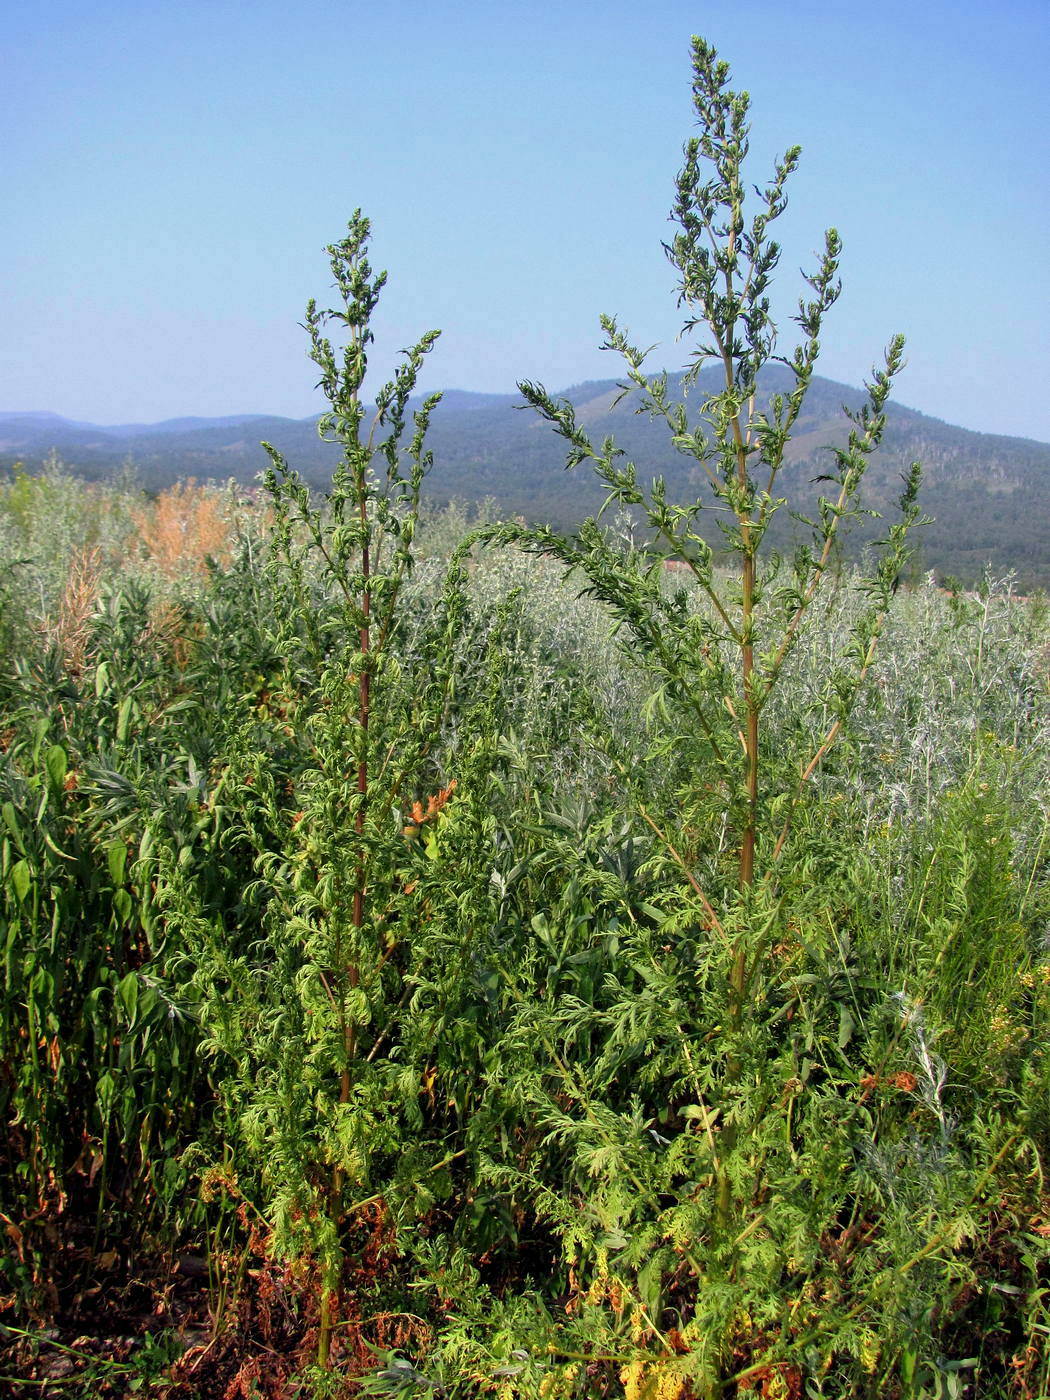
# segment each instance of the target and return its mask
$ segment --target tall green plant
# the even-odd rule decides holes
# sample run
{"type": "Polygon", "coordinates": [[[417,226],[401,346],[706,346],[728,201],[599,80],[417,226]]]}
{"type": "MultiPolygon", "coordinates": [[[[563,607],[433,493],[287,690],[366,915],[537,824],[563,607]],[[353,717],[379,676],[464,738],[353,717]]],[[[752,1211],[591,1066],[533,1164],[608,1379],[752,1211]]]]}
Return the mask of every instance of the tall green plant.
{"type": "MultiPolygon", "coordinates": [[[[838,297],[841,242],[835,229],[827,230],[823,254],[794,317],[802,338],[790,356],[781,355],[768,292],[781,252],[769,229],[786,208],[786,183],[799,162],[797,146],[777,162],[755,213],[745,214],[745,162],[749,151],[748,95],[730,90],[728,66],[703,39],[693,38],[693,103],[701,133],[686,144],[672,215],[679,229],[665,251],[677,271],[685,334],[701,334],[683,384],[703,391],[698,413],[671,399],[666,373],[649,379],[642,369],[645,357],[611,316],[602,318],[606,347],[620,353],[628,371],[622,394],[639,391],[638,410],[666,422],[676,449],[693,461],[706,491],[692,499],[671,502],[661,477],[646,485],[611,437],[595,446],[567,400],[554,401],[542,386],[525,380],[519,390],[569,444],[568,467],[590,460],[608,491],[607,503],[640,512],[657,546],[653,551],[622,551],[589,519],[574,539],[522,526],[501,527],[486,534],[555,556],[579,571],[624,627],[630,651],[657,677],[663,698],[675,703],[685,726],[702,737],[707,764],[720,786],[735,834],[738,887],[746,892],[760,875],[772,879],[786,844],[794,805],[837,738],[870,667],[919,515],[920,465],[911,465],[900,501],[900,519],[889,528],[871,572],[861,581],[870,601],[845,657],[828,671],[828,728],[811,752],[793,755],[794,770],[763,743],[763,715],[825,580],[837,541],[848,523],[862,514],[859,495],[866,469],[881,440],[892,383],[903,362],[903,337],[895,336],[868,389],[868,404],[851,413],[847,446],[835,449],[813,516],[797,515],[810,534],[787,566],[763,549],[771,521],[789,503],[782,491],[787,449],[815,372],[824,317],[838,297]],[[699,615],[684,588],[670,594],[663,576],[665,559],[683,560],[708,607],[699,615]],[[774,363],[786,367],[794,381],[789,393],[764,394],[763,371],[774,363]],[[715,555],[703,526],[715,518],[731,573],[716,572],[715,555]],[[717,386],[700,372],[711,363],[717,367],[717,386]]],[[[735,1020],[739,1016],[748,977],[742,946],[736,946],[732,975],[735,1020]]],[[[712,928],[722,927],[714,904],[688,870],[712,928]]]]}
{"type": "MultiPolygon", "coordinates": [[[[344,816],[353,823],[355,856],[348,944],[336,949],[336,961],[347,992],[358,987],[361,974],[357,945],[365,925],[368,853],[365,837],[369,812],[373,681],[387,660],[399,616],[398,595],[412,563],[412,543],[418,519],[420,488],[431,459],[422,449],[429,416],[441,395],[431,395],[414,415],[415,431],[408,448],[411,465],[406,477],[401,457],[408,404],[423,360],[440,333],[426,334],[380,393],[370,430],[364,431],[366,411],[358,396],[367,370],[367,348],[373,338],[369,324],[387,274],[373,275],[366,254],[370,223],[356,211],[344,241],[327,249],[342,308],[319,311],[312,298],[305,313],[313,360],[322,371],[320,385],[331,406],[318,423],[321,436],[338,442],[343,449],[328,503],[328,518],[311,505],[307,489],[289,470],[281,454],[265,443],[273,464],[266,481],[277,511],[276,545],[299,579],[299,562],[294,557],[293,522],[305,527],[309,544],[323,559],[323,576],[340,597],[339,622],[357,642],[357,649],[346,657],[350,673],[339,678],[356,690],[355,709],[344,732],[356,782],[344,816]],[[339,353],[323,332],[329,322],[344,328],[346,343],[339,353]],[[373,463],[382,463],[382,476],[376,476],[373,463]]],[[[340,1076],[340,1103],[347,1102],[350,1092],[350,1067],[356,1052],[356,1030],[344,996],[340,1014],[345,1054],[340,1076]]]]}
{"type": "MultiPolygon", "coordinates": [[[[754,213],[746,214],[744,165],[748,154],[749,96],[729,89],[729,67],[703,39],[693,38],[693,102],[701,133],[686,144],[672,215],[679,229],[665,250],[678,275],[679,302],[686,310],[684,334],[700,333],[683,386],[703,389],[698,413],[671,399],[666,373],[649,379],[643,371],[644,356],[611,316],[601,317],[606,346],[623,356],[629,381],[621,390],[639,392],[638,410],[666,422],[676,449],[694,462],[707,491],[693,499],[671,502],[660,477],[646,487],[611,438],[596,446],[577,421],[571,401],[554,401],[541,385],[524,380],[519,390],[569,443],[568,467],[590,459],[613,504],[640,512],[658,546],[653,552],[623,554],[588,520],[574,540],[547,531],[505,528],[502,537],[558,556],[587,577],[591,591],[608,603],[633,638],[632,648],[705,736],[711,762],[724,780],[736,816],[738,885],[746,889],[780,857],[789,802],[773,803],[769,757],[762,742],[763,714],[828,572],[837,540],[848,522],[862,514],[858,495],[867,466],[881,439],[892,381],[902,365],[904,337],[895,336],[868,389],[868,404],[853,414],[847,445],[836,450],[813,518],[800,517],[809,534],[786,569],[763,549],[772,519],[789,504],[782,491],[786,452],[815,372],[824,317],[838,297],[841,239],[829,228],[823,253],[794,319],[803,336],[790,356],[779,354],[768,292],[781,252],[769,229],[786,209],[786,186],[801,153],[793,146],[778,163],[754,213]],[[695,616],[682,592],[667,597],[661,567],[668,558],[683,561],[710,607],[706,617],[695,616]],[[774,363],[785,366],[794,380],[790,392],[765,394],[763,371],[774,363]],[[706,524],[713,518],[722,534],[731,576],[717,572],[706,524]],[[711,363],[718,367],[718,386],[700,372],[711,363]]],[[[890,528],[875,567],[864,581],[872,606],[855,634],[852,675],[834,677],[840,703],[824,742],[800,760],[799,781],[805,784],[836,737],[852,700],[871,665],[884,617],[908,553],[907,534],[918,521],[919,466],[914,463],[906,478],[899,522],[890,528]]]]}
{"type": "MultiPolygon", "coordinates": [[[[860,585],[867,601],[843,653],[830,655],[821,689],[822,726],[791,754],[774,747],[767,736],[767,711],[829,576],[837,543],[850,522],[862,514],[860,485],[885,428],[887,402],[903,357],[903,337],[894,336],[861,410],[851,413],[846,445],[833,451],[816,506],[796,513],[806,537],[786,564],[766,549],[770,524],[789,504],[784,492],[788,450],[814,377],[824,320],[839,295],[840,236],[831,228],[794,319],[801,337],[791,354],[781,354],[768,291],[781,253],[770,229],[786,208],[786,186],[800,159],[798,147],[787,150],[751,211],[746,191],[749,97],[729,87],[729,68],[703,39],[693,38],[692,96],[700,133],[686,144],[672,214],[678,229],[665,250],[676,271],[685,332],[698,338],[684,381],[685,392],[700,390],[698,408],[672,400],[668,375],[646,376],[644,356],[612,317],[602,317],[606,343],[626,364],[625,395],[636,391],[638,410],[662,421],[704,488],[694,497],[672,501],[661,477],[648,484],[611,438],[594,443],[567,400],[555,401],[538,383],[520,383],[523,396],[568,443],[568,467],[589,461],[607,490],[606,505],[639,514],[654,545],[644,550],[618,545],[592,518],[572,538],[518,524],[491,528],[477,534],[558,558],[612,611],[628,652],[656,681],[649,713],[663,720],[654,737],[653,758],[678,764],[678,805],[729,837],[682,846],[670,827],[677,815],[639,799],[636,809],[659,842],[711,944],[698,958],[709,968],[704,1019],[720,1027],[700,1075],[708,1110],[719,1119],[717,1138],[709,1129],[714,1207],[707,1242],[693,1257],[706,1299],[739,1285],[756,1219],[752,1201],[767,1191],[768,1130],[757,1103],[784,1090],[765,1003],[771,950],[787,921],[781,869],[799,802],[842,731],[871,666],[919,516],[919,464],[906,474],[899,510],[860,585]],[[693,586],[669,587],[665,562],[685,564],[693,586]],[[785,368],[789,391],[768,393],[767,368],[785,368]],[[717,567],[710,521],[723,535],[717,567]],[[725,847],[732,851],[733,876],[726,872],[725,847]]],[[[716,1324],[712,1313],[712,1393],[729,1344],[728,1323],[716,1324]]],[[[636,775],[624,768],[623,783],[637,788],[636,775]]],[[[682,1006],[683,1027],[698,1014],[682,1006]]]]}
{"type": "Polygon", "coordinates": [[[404,832],[414,805],[433,823],[452,795],[431,755],[447,702],[449,675],[437,633],[455,631],[456,580],[423,628],[438,629],[408,646],[412,609],[404,587],[412,569],[422,483],[432,461],[423,444],[436,394],[409,408],[421,366],[439,333],[429,332],[409,351],[369,413],[361,399],[372,335],[370,321],[386,278],[367,261],[369,221],[356,212],[343,240],[327,248],[339,304],[335,309],[306,308],[306,328],[329,408],[320,421],[320,434],[342,448],[327,501],[319,505],[279,452],[267,445],[272,465],[265,478],[273,506],[271,586],[277,609],[270,648],[281,661],[267,685],[265,718],[245,704],[242,724],[231,737],[213,801],[241,810],[240,838],[254,850],[259,879],[247,895],[259,930],[232,947],[212,911],[194,901],[177,868],[168,871],[168,899],[195,946],[211,1043],[232,1057],[230,1092],[262,1169],[281,1253],[311,1252],[321,1265],[319,1361],[330,1361],[346,1241],[358,1223],[353,1196],[375,1203],[373,1162],[419,1166],[410,1151],[401,1152],[399,1101],[417,1102],[418,1082],[399,1086],[388,1053],[399,1041],[417,909],[418,842],[404,832]]]}

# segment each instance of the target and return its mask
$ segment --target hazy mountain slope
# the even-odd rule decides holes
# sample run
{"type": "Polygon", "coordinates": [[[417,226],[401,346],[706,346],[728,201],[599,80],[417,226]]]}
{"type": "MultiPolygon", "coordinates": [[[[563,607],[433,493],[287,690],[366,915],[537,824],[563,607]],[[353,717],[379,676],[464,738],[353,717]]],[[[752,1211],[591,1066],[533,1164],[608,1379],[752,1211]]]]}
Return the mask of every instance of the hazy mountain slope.
{"type": "MultiPolygon", "coordinates": [[[[891,405],[884,443],[865,480],[865,505],[877,510],[889,506],[898,491],[900,475],[914,458],[924,462],[924,507],[936,520],[924,533],[923,566],[972,578],[988,561],[997,569],[1016,568],[1022,585],[1050,585],[1050,443],[970,432],[898,405],[891,405]]],[[[0,413],[0,468],[21,460],[34,469],[52,449],[89,480],[109,475],[130,455],[147,487],[156,489],[181,477],[251,480],[268,463],[259,441],[270,441],[314,486],[325,486],[338,450],[318,439],[315,420],[240,415],[217,419],[178,419],[159,424],[95,427],[44,413],[0,413]]],[[[494,498],[499,511],[569,527],[602,504],[603,494],[586,466],[566,473],[561,441],[532,411],[519,409],[519,396],[448,391],[433,417],[429,441],[436,462],[428,487],[434,500],[494,498]]],[[[596,442],[611,433],[627,456],[637,463],[641,480],[664,476],[671,496],[695,494],[695,465],[672,448],[665,427],[636,412],[635,395],[619,401],[615,380],[579,384],[564,392],[596,442]]],[[[849,428],[841,407],[859,408],[865,398],[860,390],[816,377],[790,446],[784,485],[793,505],[805,511],[824,487],[811,483],[831,462],[826,448],[844,444],[849,428]]],[[[688,394],[695,413],[705,390],[717,389],[717,370],[709,370],[688,394]]],[[[766,393],[788,389],[789,372],[775,367],[763,379],[766,393]]],[[[778,543],[789,544],[790,521],[783,515],[778,543]]],[[[680,376],[671,376],[672,394],[678,394],[680,376]]],[[[862,534],[870,538],[879,527],[870,523],[862,534]]]]}

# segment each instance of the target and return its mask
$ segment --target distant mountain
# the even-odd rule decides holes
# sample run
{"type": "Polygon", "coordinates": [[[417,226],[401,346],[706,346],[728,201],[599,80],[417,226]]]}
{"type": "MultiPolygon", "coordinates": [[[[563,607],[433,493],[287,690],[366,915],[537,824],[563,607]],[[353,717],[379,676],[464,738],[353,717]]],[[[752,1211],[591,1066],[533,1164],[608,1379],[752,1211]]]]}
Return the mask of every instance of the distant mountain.
{"type": "MultiPolygon", "coordinates": [[[[39,455],[40,460],[52,450],[64,453],[75,447],[83,458],[81,474],[92,480],[117,453],[117,461],[122,462],[129,452],[142,457],[143,476],[147,478],[146,459],[168,451],[178,454],[184,451],[223,451],[239,429],[252,425],[250,446],[257,448],[256,425],[282,425],[295,420],[262,415],[235,415],[215,418],[183,417],[157,423],[102,426],[69,420],[52,413],[0,413],[0,463],[5,464],[14,452],[30,466],[39,455]]],[[[315,436],[316,419],[309,419],[311,435],[315,436]]]]}
{"type": "MultiPolygon", "coordinates": [[[[924,465],[924,508],[936,521],[923,532],[921,566],[973,580],[988,563],[996,570],[1016,569],[1020,587],[1050,587],[1050,443],[967,431],[892,403],[883,444],[865,479],[863,504],[874,510],[887,509],[899,492],[900,475],[915,458],[924,465]]],[[[241,415],[213,419],[183,418],[152,425],[97,426],[72,422],[48,413],[0,413],[0,470],[19,460],[35,470],[53,449],[83,478],[109,477],[130,455],[147,489],[159,489],[182,477],[252,482],[269,461],[259,442],[272,442],[313,487],[325,488],[339,451],[317,437],[317,420],[241,415]]],[[[436,461],[427,486],[432,500],[491,498],[500,512],[570,528],[601,505],[604,493],[585,466],[567,473],[562,441],[514,395],[479,394],[451,389],[433,415],[428,442],[436,461]]],[[[665,427],[636,412],[637,395],[620,400],[616,380],[578,384],[561,395],[574,403],[578,419],[598,442],[611,433],[644,480],[663,475],[671,498],[696,494],[696,465],[673,448],[665,427]]],[[[824,487],[812,481],[829,466],[827,447],[844,445],[849,428],[841,407],[857,408],[865,401],[862,390],[816,377],[790,445],[782,492],[805,513],[824,487]]],[[[695,406],[717,386],[716,370],[704,372],[686,400],[695,406]]],[[[777,367],[763,377],[763,392],[787,391],[792,381],[787,370],[777,367]]],[[[782,513],[777,544],[790,545],[792,525],[782,513]]],[[[855,543],[877,536],[878,521],[855,533],[855,543]]],[[[681,391],[681,375],[670,375],[672,397],[681,391]]]]}

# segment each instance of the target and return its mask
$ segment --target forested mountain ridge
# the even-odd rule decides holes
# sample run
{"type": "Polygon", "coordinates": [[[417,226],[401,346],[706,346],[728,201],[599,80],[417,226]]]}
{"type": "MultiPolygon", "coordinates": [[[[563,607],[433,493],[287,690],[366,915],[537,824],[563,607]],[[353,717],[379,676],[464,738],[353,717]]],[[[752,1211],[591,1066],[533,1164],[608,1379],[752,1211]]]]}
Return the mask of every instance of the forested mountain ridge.
{"type": "MultiPolygon", "coordinates": [[[[961,429],[895,403],[890,405],[885,436],[864,484],[864,505],[877,511],[888,507],[897,493],[900,475],[914,459],[923,462],[923,507],[935,521],[923,531],[921,566],[972,580],[988,563],[996,570],[1016,569],[1021,587],[1050,586],[1050,443],[961,429]]],[[[131,456],[146,489],[159,489],[179,478],[252,480],[268,463],[260,441],[272,442],[314,487],[325,487],[337,450],[318,438],[315,417],[299,420],[263,415],[173,419],[162,423],[99,427],[44,413],[0,413],[0,469],[21,461],[33,471],[54,451],[87,480],[108,477],[131,456]]],[[[586,467],[565,472],[563,443],[544,421],[521,407],[519,396],[450,390],[434,414],[428,441],[435,458],[428,491],[434,501],[492,499],[500,512],[569,528],[600,506],[604,493],[586,467]]],[[[577,419],[598,443],[611,433],[644,482],[663,475],[671,497],[695,494],[696,464],[674,449],[665,426],[637,412],[637,394],[621,397],[616,379],[574,385],[562,395],[575,405],[577,419]]],[[[793,508],[805,509],[825,487],[813,480],[829,469],[831,447],[844,445],[850,426],[841,409],[859,409],[865,396],[856,388],[816,376],[790,444],[783,485],[793,508]]],[[[717,369],[706,370],[686,395],[694,423],[705,392],[717,388],[717,369]]],[[[776,366],[762,377],[766,392],[786,391],[792,382],[788,371],[776,366]]],[[[776,542],[787,546],[793,526],[782,512],[776,542]]],[[[681,393],[681,374],[668,376],[672,399],[681,393]]],[[[879,523],[869,521],[859,537],[871,537],[879,523]]]]}

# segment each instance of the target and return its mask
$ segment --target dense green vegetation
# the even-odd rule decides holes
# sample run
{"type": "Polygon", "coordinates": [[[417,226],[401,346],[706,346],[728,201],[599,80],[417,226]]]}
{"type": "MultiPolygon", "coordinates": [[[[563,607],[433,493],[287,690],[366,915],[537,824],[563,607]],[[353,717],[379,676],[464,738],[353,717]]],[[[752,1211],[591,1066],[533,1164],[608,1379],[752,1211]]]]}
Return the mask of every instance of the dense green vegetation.
{"type": "Polygon", "coordinates": [[[789,151],[749,223],[742,215],[747,106],[708,47],[694,42],[694,93],[702,126],[677,184],[675,258],[689,315],[707,322],[722,373],[699,432],[611,320],[605,328],[639,391],[692,459],[707,494],[677,502],[533,384],[522,391],[596,473],[611,508],[572,537],[424,507],[429,410],[412,396],[428,334],[366,413],[361,396],[380,277],[368,266],[366,219],[329,250],[337,307],[306,314],[340,464],[321,503],[276,450],[259,496],[185,485],[148,500],[130,479],[87,487],[57,469],[0,485],[0,938],[3,942],[0,1206],[5,1231],[0,1380],[15,1395],[648,1397],[1040,1397],[1050,1392],[1050,948],[1050,615],[991,576],[972,595],[904,582],[918,518],[916,471],[862,571],[840,565],[839,535],[857,511],[901,345],[894,341],[832,464],[833,483],[788,562],[769,555],[790,438],[813,383],[820,325],[837,291],[838,238],[831,232],[801,312],[790,390],[765,415],[755,384],[773,348],[763,287],[777,259],[768,235],[797,155],[789,151]],[[716,560],[701,528],[710,511],[728,525],[716,560]]]}
{"type": "MultiPolygon", "coordinates": [[[[357,1174],[343,1224],[341,1371],[377,1369],[368,1346],[390,1351],[457,1392],[620,1394],[620,1373],[686,1374],[704,1360],[697,1339],[726,1332],[733,1370],[788,1395],[802,1374],[823,1394],[947,1394],[954,1375],[980,1395],[1040,1395],[1047,1385],[1047,1098],[1048,614],[996,582],[969,599],[925,587],[898,592],[870,685],[802,804],[776,901],[748,932],[757,960],[744,1031],[747,1078],[725,1102],[726,956],[690,877],[721,907],[736,886],[730,833],[698,741],[667,725],[676,710],[614,643],[605,612],[543,560],[482,554],[466,581],[453,643],[440,559],[465,522],[444,515],[423,524],[423,554],[403,604],[402,669],[384,724],[433,716],[426,759],[386,814],[375,953],[389,984],[368,1000],[366,1062],[343,1147],[357,1174]],[[707,1277],[720,1121],[737,1112],[747,1143],[734,1167],[745,1214],[717,1290],[707,1277]]],[[[138,509],[136,496],[39,481],[16,539],[19,583],[4,607],[3,787],[6,1322],[36,1335],[7,1350],[2,1375],[73,1375],[49,1393],[76,1395],[175,1365],[182,1395],[219,1394],[239,1369],[272,1394],[313,1355],[320,1312],[315,1272],[283,1263],[312,1244],[285,1198],[306,1169],[324,1195],[340,1084],[307,1029],[326,1009],[319,900],[344,901],[353,780],[344,758],[322,767],[334,734],[316,636],[339,636],[341,606],[311,569],[312,609],[293,614],[263,538],[263,512],[217,496],[230,517],[230,562],[169,580],[150,557],[103,560],[91,592],[77,587],[95,532],[138,509]],[[87,1336],[135,1338],[126,1372],[87,1336]]],[[[819,736],[829,710],[825,670],[864,606],[847,577],[809,624],[778,702],[770,748],[819,736]]]]}

